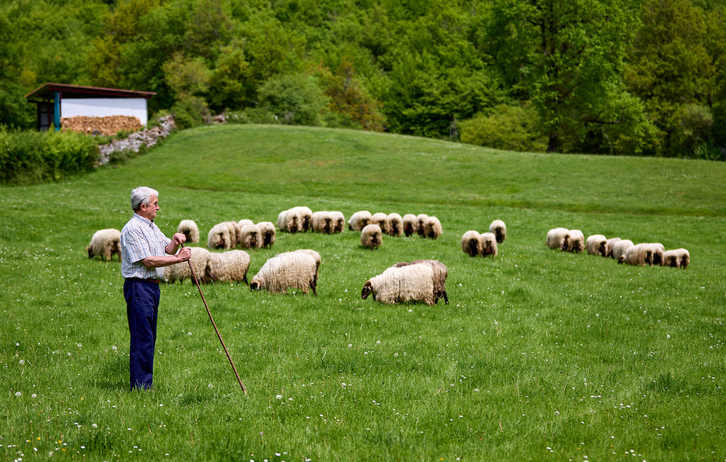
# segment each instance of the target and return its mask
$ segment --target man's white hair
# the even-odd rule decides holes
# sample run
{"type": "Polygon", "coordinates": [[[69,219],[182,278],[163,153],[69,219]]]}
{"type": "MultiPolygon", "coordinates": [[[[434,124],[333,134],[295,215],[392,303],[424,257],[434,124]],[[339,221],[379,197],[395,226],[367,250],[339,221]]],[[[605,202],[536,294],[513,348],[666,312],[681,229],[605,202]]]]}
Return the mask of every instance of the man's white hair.
{"type": "Polygon", "coordinates": [[[132,191],[130,200],[133,211],[138,211],[143,203],[144,204],[149,205],[151,195],[152,196],[158,196],[159,195],[157,191],[148,187],[142,186],[138,187],[132,191]]]}

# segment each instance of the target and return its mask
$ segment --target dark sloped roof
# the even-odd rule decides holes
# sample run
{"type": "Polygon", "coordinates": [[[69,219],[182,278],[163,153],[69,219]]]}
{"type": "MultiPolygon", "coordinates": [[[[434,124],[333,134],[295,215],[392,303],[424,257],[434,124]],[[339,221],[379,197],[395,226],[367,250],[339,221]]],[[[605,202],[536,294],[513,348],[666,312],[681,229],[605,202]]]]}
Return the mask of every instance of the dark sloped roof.
{"type": "Polygon", "coordinates": [[[135,91],[129,90],[82,86],[52,83],[47,83],[40,87],[25,96],[29,102],[39,102],[46,101],[54,97],[55,92],[60,91],[63,98],[144,98],[148,99],[155,95],[155,92],[135,91]]]}

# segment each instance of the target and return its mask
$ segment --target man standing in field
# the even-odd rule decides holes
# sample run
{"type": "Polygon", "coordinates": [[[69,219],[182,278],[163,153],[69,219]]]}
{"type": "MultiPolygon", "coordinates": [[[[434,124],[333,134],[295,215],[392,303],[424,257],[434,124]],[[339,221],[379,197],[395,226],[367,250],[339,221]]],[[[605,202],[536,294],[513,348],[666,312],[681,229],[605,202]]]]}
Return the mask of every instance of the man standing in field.
{"type": "Polygon", "coordinates": [[[125,279],[124,290],[130,334],[130,389],[147,389],[152,386],[153,374],[153,363],[160,292],[159,284],[163,276],[163,267],[189,260],[191,255],[191,248],[184,248],[176,255],[178,248],[186,239],[183,233],[176,233],[171,240],[165,236],[154,222],[159,208],[157,191],[147,187],[138,187],[131,192],[131,204],[134,214],[122,230],[120,240],[122,256],[122,274],[125,279]]]}

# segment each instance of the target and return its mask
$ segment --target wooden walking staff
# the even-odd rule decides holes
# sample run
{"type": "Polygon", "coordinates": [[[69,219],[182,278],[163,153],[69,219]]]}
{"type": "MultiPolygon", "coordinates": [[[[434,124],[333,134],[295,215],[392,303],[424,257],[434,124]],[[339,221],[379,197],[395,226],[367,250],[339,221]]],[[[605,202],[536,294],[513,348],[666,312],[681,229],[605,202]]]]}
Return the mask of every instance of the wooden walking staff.
{"type": "MultiPolygon", "coordinates": [[[[239,375],[228,350],[213,319],[211,312],[208,307],[207,303],[202,292],[199,282],[195,274],[190,260],[188,260],[189,266],[191,270],[192,277],[197,287],[203,301],[203,302],[215,331],[222,345],[232,367],[236,376],[238,382],[241,388],[245,395],[247,395],[247,391],[242,383],[239,375]]],[[[180,245],[183,247],[183,244],[180,245]]]]}

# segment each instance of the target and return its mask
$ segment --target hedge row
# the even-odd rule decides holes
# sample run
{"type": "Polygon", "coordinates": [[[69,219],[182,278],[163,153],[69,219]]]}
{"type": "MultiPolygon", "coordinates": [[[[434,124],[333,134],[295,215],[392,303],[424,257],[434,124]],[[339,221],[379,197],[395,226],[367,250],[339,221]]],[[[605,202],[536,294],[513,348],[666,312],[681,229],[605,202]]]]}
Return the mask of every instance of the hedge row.
{"type": "Polygon", "coordinates": [[[96,142],[92,137],[74,132],[58,132],[51,130],[47,132],[27,131],[9,131],[4,127],[0,127],[0,182],[15,184],[30,184],[48,181],[56,181],[91,170],[99,158],[99,150],[96,142]]]}

